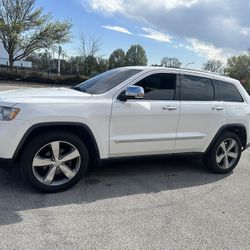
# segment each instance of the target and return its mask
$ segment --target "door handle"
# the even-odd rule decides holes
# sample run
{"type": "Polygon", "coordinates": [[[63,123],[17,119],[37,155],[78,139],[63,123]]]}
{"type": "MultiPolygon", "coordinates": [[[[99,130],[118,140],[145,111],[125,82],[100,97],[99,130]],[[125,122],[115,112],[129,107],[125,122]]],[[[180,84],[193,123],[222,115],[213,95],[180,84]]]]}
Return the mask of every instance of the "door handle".
{"type": "Polygon", "coordinates": [[[170,106],[166,106],[161,108],[164,110],[173,111],[177,109],[176,107],[170,106]]]}
{"type": "Polygon", "coordinates": [[[220,106],[216,106],[211,108],[216,111],[220,111],[224,110],[224,108],[220,106]]]}

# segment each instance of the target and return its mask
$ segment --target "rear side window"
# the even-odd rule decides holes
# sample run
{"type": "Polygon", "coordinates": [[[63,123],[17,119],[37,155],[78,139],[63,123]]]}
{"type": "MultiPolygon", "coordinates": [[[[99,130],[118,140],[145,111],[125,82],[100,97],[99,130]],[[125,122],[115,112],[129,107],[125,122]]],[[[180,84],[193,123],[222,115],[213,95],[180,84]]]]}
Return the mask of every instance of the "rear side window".
{"type": "Polygon", "coordinates": [[[244,101],[241,95],[237,89],[234,85],[230,83],[217,80],[214,80],[214,85],[218,94],[219,101],[232,102],[244,102],[244,101]]]}
{"type": "Polygon", "coordinates": [[[189,101],[213,101],[214,99],[214,90],[212,82],[210,79],[201,77],[186,75],[182,75],[180,99],[182,100],[189,101]]]}
{"type": "Polygon", "coordinates": [[[146,77],[138,82],[135,86],[140,86],[144,88],[145,94],[144,99],[147,100],[173,100],[175,99],[176,81],[176,75],[174,74],[162,73],[158,73],[146,77]]]}

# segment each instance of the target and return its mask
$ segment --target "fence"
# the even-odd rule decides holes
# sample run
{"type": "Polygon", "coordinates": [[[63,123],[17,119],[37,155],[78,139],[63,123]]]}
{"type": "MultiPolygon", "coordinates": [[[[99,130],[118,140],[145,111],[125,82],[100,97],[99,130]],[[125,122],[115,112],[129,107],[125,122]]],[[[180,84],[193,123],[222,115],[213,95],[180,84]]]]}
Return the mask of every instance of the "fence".
{"type": "MultiPolygon", "coordinates": [[[[14,63],[14,66],[12,70],[10,70],[9,61],[7,58],[0,57],[0,73],[3,77],[4,74],[9,75],[16,76],[16,78],[23,78],[27,76],[36,77],[46,79],[53,79],[58,78],[57,67],[56,63],[51,64],[47,69],[43,69],[36,67],[31,63],[33,62],[25,61],[18,61],[14,63]]],[[[63,77],[76,77],[74,76],[79,75],[84,72],[79,72],[78,74],[68,73],[64,73],[62,70],[60,76],[63,77]]],[[[61,63],[61,67],[65,66],[63,65],[65,64],[61,63]]]]}

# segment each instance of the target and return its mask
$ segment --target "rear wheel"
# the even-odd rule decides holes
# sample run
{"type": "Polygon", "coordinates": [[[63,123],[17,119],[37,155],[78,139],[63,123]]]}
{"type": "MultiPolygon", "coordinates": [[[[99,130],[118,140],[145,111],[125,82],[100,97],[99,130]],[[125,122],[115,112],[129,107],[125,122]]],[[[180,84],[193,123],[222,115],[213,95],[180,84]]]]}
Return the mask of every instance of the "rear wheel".
{"type": "Polygon", "coordinates": [[[205,163],[208,168],[212,171],[216,173],[227,173],[233,170],[237,165],[239,161],[241,156],[242,146],[240,138],[235,134],[230,132],[229,132],[222,134],[214,143],[212,147],[205,157],[205,163]]]}
{"type": "Polygon", "coordinates": [[[21,161],[22,172],[26,180],[36,188],[42,191],[53,192],[57,192],[62,191],[74,185],[83,175],[87,170],[89,159],[88,151],[84,143],[75,135],[65,131],[60,131],[62,132],[45,133],[36,137],[32,140],[29,143],[24,150],[21,161]]]}

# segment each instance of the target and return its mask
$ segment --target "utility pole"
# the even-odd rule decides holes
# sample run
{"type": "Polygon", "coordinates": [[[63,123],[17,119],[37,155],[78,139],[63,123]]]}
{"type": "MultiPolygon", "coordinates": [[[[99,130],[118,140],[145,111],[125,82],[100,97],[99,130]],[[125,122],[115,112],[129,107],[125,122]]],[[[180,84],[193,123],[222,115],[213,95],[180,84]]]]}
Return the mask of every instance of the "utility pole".
{"type": "Polygon", "coordinates": [[[58,55],[58,76],[60,76],[61,66],[60,57],[62,52],[62,48],[59,44],[58,55]]]}
{"type": "Polygon", "coordinates": [[[79,71],[79,56],[77,56],[77,66],[76,64],[77,68],[76,69],[78,75],[79,71]]]}
{"type": "Polygon", "coordinates": [[[195,62],[190,62],[186,64],[185,67],[186,69],[188,65],[195,64],[195,62]]]}

